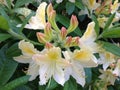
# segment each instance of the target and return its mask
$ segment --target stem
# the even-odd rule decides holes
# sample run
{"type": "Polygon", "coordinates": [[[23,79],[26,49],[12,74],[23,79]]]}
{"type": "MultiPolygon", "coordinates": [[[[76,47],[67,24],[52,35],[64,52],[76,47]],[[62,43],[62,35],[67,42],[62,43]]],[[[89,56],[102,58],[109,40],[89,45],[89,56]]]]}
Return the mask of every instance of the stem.
{"type": "Polygon", "coordinates": [[[41,45],[39,46],[44,45],[33,41],[32,41],[25,37],[18,34],[11,30],[9,30],[8,33],[17,38],[21,40],[23,40],[23,39],[28,41],[34,44],[35,45],[41,45]]]}

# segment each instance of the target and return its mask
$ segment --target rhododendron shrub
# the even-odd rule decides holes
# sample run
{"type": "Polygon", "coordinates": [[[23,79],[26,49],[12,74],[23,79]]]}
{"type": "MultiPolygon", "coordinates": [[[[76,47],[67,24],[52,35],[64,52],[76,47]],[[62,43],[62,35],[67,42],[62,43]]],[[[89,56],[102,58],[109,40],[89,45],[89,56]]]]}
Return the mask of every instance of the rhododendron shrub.
{"type": "Polygon", "coordinates": [[[120,4],[118,0],[1,0],[0,3],[0,90],[120,90],[120,85],[119,87],[120,81],[119,79],[120,75],[120,39],[120,12],[119,8],[120,4]]]}

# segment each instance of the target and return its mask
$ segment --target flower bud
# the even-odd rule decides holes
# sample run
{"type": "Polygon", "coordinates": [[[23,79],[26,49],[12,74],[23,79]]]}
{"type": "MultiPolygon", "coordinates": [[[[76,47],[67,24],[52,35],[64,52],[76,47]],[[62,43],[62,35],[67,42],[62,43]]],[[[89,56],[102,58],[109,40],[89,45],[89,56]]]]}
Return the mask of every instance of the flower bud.
{"type": "Polygon", "coordinates": [[[69,33],[75,30],[78,25],[78,21],[76,16],[74,15],[73,14],[70,21],[70,25],[68,29],[68,33],[69,33]]]}
{"type": "Polygon", "coordinates": [[[54,10],[52,10],[48,17],[50,21],[56,20],[55,19],[56,15],[56,11],[54,10]]]}
{"type": "Polygon", "coordinates": [[[72,38],[71,46],[78,46],[79,44],[79,39],[81,38],[77,37],[73,37],[75,38],[72,38]]]}
{"type": "Polygon", "coordinates": [[[47,8],[47,14],[48,18],[50,14],[53,10],[53,7],[51,3],[50,3],[47,8]]]}
{"type": "Polygon", "coordinates": [[[50,43],[48,41],[45,45],[45,48],[49,49],[53,47],[54,46],[50,43]]]}
{"type": "Polygon", "coordinates": [[[65,27],[62,27],[61,30],[60,35],[62,40],[64,40],[65,39],[67,35],[67,31],[65,27]]]}
{"type": "Polygon", "coordinates": [[[72,41],[72,37],[70,36],[68,37],[67,38],[65,45],[66,47],[70,47],[72,41]]]}
{"type": "Polygon", "coordinates": [[[53,37],[52,36],[52,33],[51,24],[48,22],[47,21],[44,31],[45,35],[49,38],[53,37]]]}
{"type": "Polygon", "coordinates": [[[39,42],[44,44],[45,43],[47,42],[45,38],[45,34],[38,32],[36,33],[38,34],[36,34],[39,42]]]}

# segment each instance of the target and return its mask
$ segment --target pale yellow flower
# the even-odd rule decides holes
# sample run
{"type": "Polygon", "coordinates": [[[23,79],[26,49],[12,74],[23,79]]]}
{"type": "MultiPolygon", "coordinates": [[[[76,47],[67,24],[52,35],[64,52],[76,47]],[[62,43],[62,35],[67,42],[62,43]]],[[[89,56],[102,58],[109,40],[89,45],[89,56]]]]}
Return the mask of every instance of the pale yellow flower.
{"type": "Polygon", "coordinates": [[[95,2],[97,1],[95,0],[82,0],[83,2],[87,7],[90,11],[91,12],[96,9],[96,8],[100,6],[100,4],[95,2]]]}
{"type": "Polygon", "coordinates": [[[114,85],[114,83],[117,78],[113,73],[113,71],[109,69],[108,69],[104,71],[102,70],[99,71],[102,73],[99,77],[99,78],[105,82],[107,83],[105,84],[110,84],[114,85]]]}
{"type": "Polygon", "coordinates": [[[36,15],[31,17],[30,21],[29,19],[29,24],[26,25],[25,28],[32,29],[44,29],[46,24],[45,13],[45,11],[47,4],[46,2],[42,2],[39,6],[36,12],[36,15]]]}
{"type": "Polygon", "coordinates": [[[31,75],[30,80],[29,78],[30,81],[35,79],[38,75],[38,73],[39,67],[36,63],[32,58],[33,55],[36,54],[41,53],[39,51],[34,48],[33,44],[29,43],[31,42],[26,42],[23,40],[19,42],[19,48],[22,52],[23,55],[22,55],[15,57],[14,56],[14,60],[20,63],[29,63],[29,67],[27,73],[27,75],[31,75]]]}
{"type": "Polygon", "coordinates": [[[70,64],[69,63],[67,67],[66,65],[65,72],[65,78],[66,82],[68,79],[69,81],[70,75],[74,78],[75,78],[76,82],[81,85],[84,86],[85,84],[85,73],[84,68],[87,67],[95,67],[99,64],[97,64],[97,59],[96,58],[92,53],[92,52],[86,49],[82,49],[80,50],[76,50],[72,53],[73,52],[67,51],[63,52],[63,54],[66,60],[68,60],[70,64]]]}
{"type": "Polygon", "coordinates": [[[111,12],[112,14],[116,12],[118,9],[120,5],[119,1],[117,0],[115,0],[113,4],[111,6],[111,12]]]}
{"type": "Polygon", "coordinates": [[[85,32],[81,38],[80,38],[79,42],[80,42],[79,46],[81,47],[79,48],[84,48],[84,47],[88,49],[94,53],[98,52],[99,45],[98,47],[98,45],[95,41],[97,37],[94,27],[95,27],[95,23],[94,22],[90,22],[92,23],[89,23],[85,32]]]}
{"type": "Polygon", "coordinates": [[[106,70],[109,66],[111,64],[115,62],[115,55],[107,51],[101,49],[100,53],[99,51],[100,61],[99,59],[100,64],[103,64],[103,69],[106,70]]]}
{"type": "Polygon", "coordinates": [[[47,83],[49,79],[53,77],[54,80],[58,83],[62,85],[64,85],[65,81],[64,76],[64,72],[63,70],[66,63],[65,59],[62,58],[61,53],[61,49],[58,47],[52,47],[54,48],[47,49],[45,50],[43,55],[39,54],[34,55],[33,57],[34,61],[35,59],[36,61],[40,67],[39,72],[40,77],[40,81],[39,84],[42,85],[46,84],[47,83]]]}
{"type": "Polygon", "coordinates": [[[119,61],[118,59],[117,64],[113,72],[115,75],[120,77],[120,59],[119,61]]]}

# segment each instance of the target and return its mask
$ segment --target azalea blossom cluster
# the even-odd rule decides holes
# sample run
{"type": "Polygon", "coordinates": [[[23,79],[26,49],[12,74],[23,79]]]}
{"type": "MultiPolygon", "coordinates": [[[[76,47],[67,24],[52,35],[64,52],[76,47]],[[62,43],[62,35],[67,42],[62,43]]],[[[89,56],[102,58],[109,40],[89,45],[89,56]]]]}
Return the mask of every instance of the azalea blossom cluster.
{"type": "Polygon", "coordinates": [[[109,81],[112,85],[113,84],[116,78],[116,76],[120,76],[120,64],[119,57],[118,57],[102,48],[102,44],[96,42],[97,36],[96,32],[95,31],[95,24],[94,22],[90,22],[87,27],[85,32],[82,37],[77,36],[75,37],[69,36],[69,33],[73,32],[77,27],[79,23],[75,15],[72,15],[70,22],[70,24],[68,28],[62,27],[60,30],[55,20],[56,15],[56,11],[55,11],[50,3],[47,7],[47,3],[46,2],[42,2],[39,6],[36,12],[36,15],[31,17],[28,24],[25,27],[25,28],[37,30],[40,29],[45,31],[41,32],[37,32],[36,35],[39,42],[44,46],[43,50],[39,50],[31,43],[27,41],[23,40],[20,41],[18,45],[22,53],[22,55],[13,58],[15,60],[21,63],[29,63],[29,66],[27,71],[27,75],[31,75],[30,79],[28,80],[33,80],[39,75],[40,80],[39,83],[40,85],[44,85],[52,78],[58,83],[62,85],[64,85],[66,81],[68,81],[71,75],[74,79],[75,79],[77,83],[84,87],[85,83],[85,79],[86,77],[85,73],[84,68],[88,68],[97,67],[99,63],[100,64],[101,64],[103,68],[103,72],[101,71],[103,74],[99,77],[104,80],[107,76],[105,72],[110,68],[111,68],[111,74],[114,78],[114,80],[110,81],[111,78],[108,78],[108,83],[109,81]],[[99,58],[95,56],[96,53],[99,54],[99,58]],[[112,68],[111,67],[112,64],[117,65],[112,68]],[[47,13],[47,19],[46,16],[46,11],[47,13]]]}

